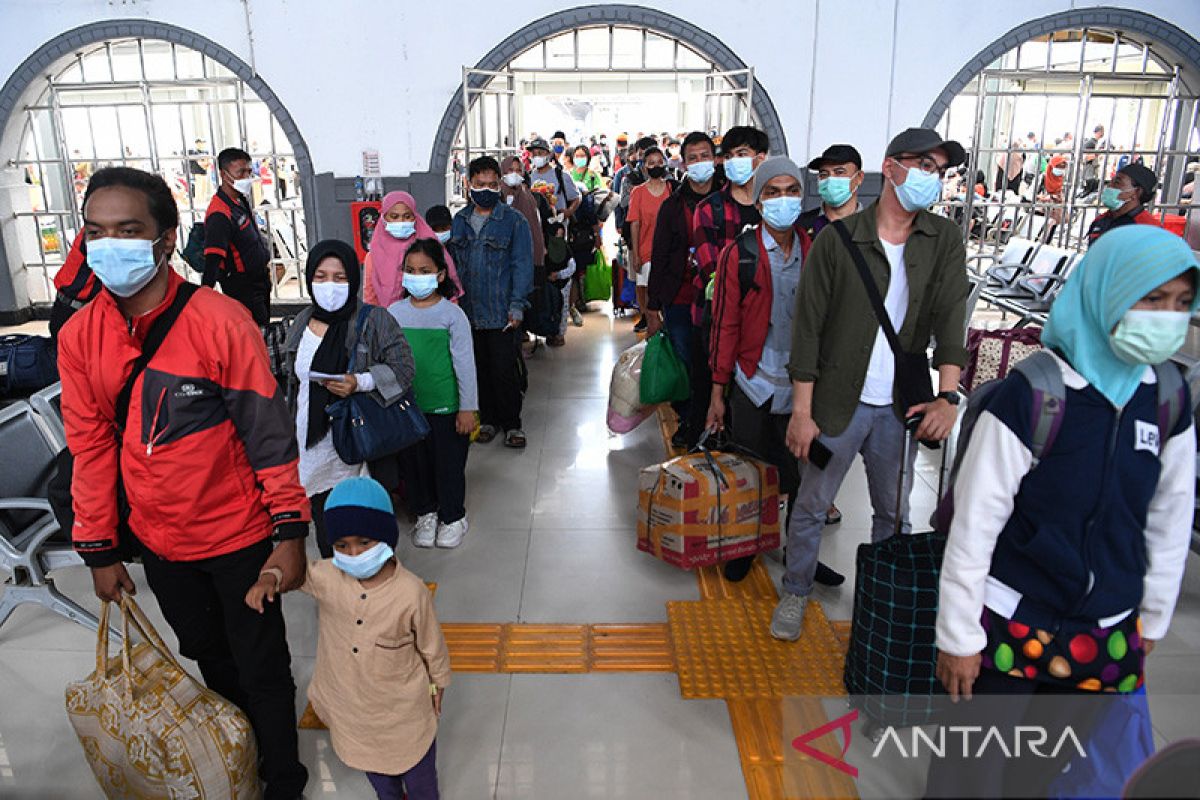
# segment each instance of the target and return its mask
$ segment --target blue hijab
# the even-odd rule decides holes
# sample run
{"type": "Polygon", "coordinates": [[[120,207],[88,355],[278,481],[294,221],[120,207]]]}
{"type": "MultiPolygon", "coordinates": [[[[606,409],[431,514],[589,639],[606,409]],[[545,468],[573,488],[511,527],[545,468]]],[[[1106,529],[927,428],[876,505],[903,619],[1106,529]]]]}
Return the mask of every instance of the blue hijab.
{"type": "MultiPolygon", "coordinates": [[[[1099,238],[1076,267],[1053,305],[1042,336],[1043,343],[1059,352],[1076,371],[1117,407],[1123,407],[1133,395],[1145,373],[1145,366],[1128,364],[1117,357],[1110,345],[1110,333],[1128,310],[1148,293],[1190,269],[1200,271],[1193,253],[1181,237],[1157,227],[1145,225],[1129,225],[1111,230],[1099,238]]],[[[1194,300],[1192,312],[1198,307],[1194,300]]]]}

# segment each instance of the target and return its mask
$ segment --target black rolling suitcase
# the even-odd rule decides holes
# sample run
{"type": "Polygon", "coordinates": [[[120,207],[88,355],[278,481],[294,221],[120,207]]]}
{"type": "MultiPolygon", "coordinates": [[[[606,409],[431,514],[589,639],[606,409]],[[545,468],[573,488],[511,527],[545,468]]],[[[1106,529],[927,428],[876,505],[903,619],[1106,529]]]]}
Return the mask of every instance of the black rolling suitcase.
{"type": "MultiPolygon", "coordinates": [[[[861,544],[857,549],[855,593],[849,645],[842,679],[853,704],[865,717],[864,729],[869,738],[878,739],[886,726],[905,727],[931,722],[943,690],[935,675],[936,656],[935,641],[939,575],[946,542],[945,534],[934,531],[901,536],[898,506],[896,533],[882,542],[861,544]]],[[[904,485],[916,424],[907,424],[899,482],[904,485]]],[[[943,444],[943,477],[946,448],[943,444]]]]}

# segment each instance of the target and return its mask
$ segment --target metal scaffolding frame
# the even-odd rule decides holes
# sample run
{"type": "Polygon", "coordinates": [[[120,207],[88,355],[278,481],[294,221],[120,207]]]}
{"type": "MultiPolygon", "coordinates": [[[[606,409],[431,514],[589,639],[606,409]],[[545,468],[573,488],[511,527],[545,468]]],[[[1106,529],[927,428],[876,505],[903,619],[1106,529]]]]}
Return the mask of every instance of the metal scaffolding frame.
{"type": "Polygon", "coordinates": [[[578,27],[536,42],[497,72],[463,67],[463,119],[451,149],[446,178],[446,196],[451,204],[465,202],[461,195],[466,166],[470,159],[486,153],[501,156],[519,152],[517,133],[519,76],[525,73],[575,74],[648,73],[705,78],[705,119],[732,120],[729,124],[756,124],[753,109],[754,69],[722,72],[711,61],[683,42],[644,27],[606,24],[578,27]],[[594,62],[594,53],[581,52],[581,40],[594,34],[607,35],[607,49],[602,48],[603,62],[594,62]]]}
{"type": "MultiPolygon", "coordinates": [[[[37,210],[15,215],[32,219],[37,241],[37,260],[24,263],[30,295],[37,302],[49,302],[54,296],[52,281],[82,223],[80,203],[87,176],[99,166],[127,165],[158,173],[169,183],[179,206],[178,248],[182,248],[193,225],[203,219],[210,197],[220,183],[214,167],[218,143],[243,146],[257,163],[268,163],[271,180],[254,203],[257,218],[273,245],[272,293],[276,299],[295,299],[304,295],[303,262],[307,247],[298,173],[278,169],[284,163],[295,169],[295,157],[271,112],[238,77],[199,51],[161,40],[138,38],[109,40],[81,53],[46,78],[46,88],[36,102],[25,106],[19,158],[9,163],[24,170],[40,196],[37,210]],[[102,125],[117,138],[117,152],[98,153],[96,131],[102,125]],[[188,131],[209,143],[209,152],[190,151],[188,131]],[[247,138],[253,126],[266,139],[255,147],[247,138]],[[191,168],[203,160],[211,161],[202,180],[191,168]],[[87,136],[74,136],[74,127],[86,120],[87,136]],[[69,146],[69,140],[86,143],[89,153],[69,146]],[[175,137],[180,149],[173,151],[167,140],[175,137]]],[[[195,280],[199,278],[176,260],[180,272],[195,280]]]]}
{"type": "MultiPolygon", "coordinates": [[[[1088,226],[1103,209],[1098,200],[1105,181],[1124,161],[1139,159],[1159,175],[1159,186],[1151,210],[1162,219],[1175,214],[1186,218],[1185,227],[1200,225],[1200,210],[1180,201],[1189,158],[1196,158],[1197,116],[1200,98],[1182,84],[1179,68],[1157,58],[1149,44],[1131,40],[1112,30],[1083,29],[1059,32],[1035,41],[1045,44],[1045,58],[1035,65],[1028,62],[1029,44],[1017,47],[978,75],[958,97],[973,100],[972,140],[968,144],[968,171],[959,197],[939,203],[940,212],[960,222],[968,249],[978,264],[999,253],[1013,236],[1069,248],[1084,249],[1088,226]],[[1015,130],[1018,104],[1041,103],[1041,124],[1035,149],[1025,149],[1014,144],[1026,129],[1015,130]],[[1071,141],[1055,145],[1047,125],[1052,101],[1075,102],[1071,141]],[[1059,154],[1069,161],[1060,200],[1040,190],[1047,162],[1059,154]],[[1132,119],[1131,140],[1115,147],[1111,141],[1119,109],[1132,119]],[[1007,191],[1013,182],[1001,173],[1015,154],[1023,160],[1019,191],[1007,191]],[[1084,148],[1096,122],[1104,126],[1105,142],[1100,150],[1084,148]],[[981,198],[974,190],[976,173],[982,170],[987,193],[981,198]],[[1055,60],[1055,45],[1070,44],[1069,57],[1055,60]],[[1085,158],[1094,163],[1095,181],[1084,180],[1085,158]],[[1029,171],[1024,159],[1034,159],[1035,168],[1029,171]]],[[[939,130],[949,136],[953,106],[940,121],[939,130]]]]}

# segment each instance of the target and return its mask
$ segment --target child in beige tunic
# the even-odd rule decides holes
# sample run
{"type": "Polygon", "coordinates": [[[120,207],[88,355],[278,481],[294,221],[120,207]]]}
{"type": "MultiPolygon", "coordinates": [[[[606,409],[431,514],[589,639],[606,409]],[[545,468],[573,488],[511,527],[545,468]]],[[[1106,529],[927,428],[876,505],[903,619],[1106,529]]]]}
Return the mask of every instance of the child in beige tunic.
{"type": "MultiPolygon", "coordinates": [[[[401,797],[402,783],[410,800],[437,798],[435,735],[444,691],[450,680],[449,656],[428,588],[421,579],[401,566],[392,552],[398,536],[398,526],[387,491],[371,478],[355,477],[341,481],[331,492],[325,506],[326,532],[334,551],[333,559],[310,562],[302,590],[312,595],[319,604],[319,638],[317,660],[308,695],[314,710],[329,728],[334,752],[350,767],[364,771],[380,798],[401,797]]],[[[246,597],[247,604],[258,610],[276,594],[276,575],[264,573],[246,597]]]]}

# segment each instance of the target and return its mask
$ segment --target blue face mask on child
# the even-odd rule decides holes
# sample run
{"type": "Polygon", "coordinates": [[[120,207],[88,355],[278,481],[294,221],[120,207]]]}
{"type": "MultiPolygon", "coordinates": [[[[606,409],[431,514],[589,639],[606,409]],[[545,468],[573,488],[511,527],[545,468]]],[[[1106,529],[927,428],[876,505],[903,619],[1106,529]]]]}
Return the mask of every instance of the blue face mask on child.
{"type": "Polygon", "coordinates": [[[418,299],[424,299],[432,294],[438,288],[438,274],[412,274],[405,272],[402,277],[403,288],[410,294],[418,299]]]}
{"type": "Polygon", "coordinates": [[[382,568],[394,555],[393,549],[383,541],[355,556],[350,556],[335,550],[332,560],[335,567],[341,570],[351,577],[361,580],[369,579],[378,573],[382,568]]]}

